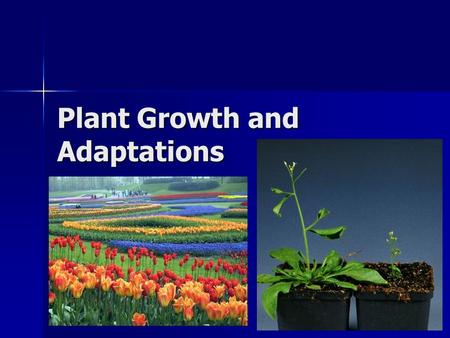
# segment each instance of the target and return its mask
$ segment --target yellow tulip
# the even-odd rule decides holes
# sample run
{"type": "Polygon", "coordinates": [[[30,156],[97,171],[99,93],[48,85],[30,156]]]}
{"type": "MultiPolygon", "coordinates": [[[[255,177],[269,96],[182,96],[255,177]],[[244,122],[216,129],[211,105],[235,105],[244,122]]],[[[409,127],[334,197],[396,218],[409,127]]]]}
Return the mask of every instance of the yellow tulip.
{"type": "Polygon", "coordinates": [[[100,283],[102,290],[106,292],[107,291],[109,291],[112,283],[112,281],[110,277],[101,276],[100,283]]]}
{"type": "Polygon", "coordinates": [[[85,288],[85,284],[78,281],[74,281],[70,286],[70,290],[74,298],[80,298],[82,295],[85,288]]]}
{"type": "Polygon", "coordinates": [[[161,306],[166,307],[170,304],[173,299],[174,299],[176,291],[176,286],[172,283],[167,283],[163,287],[159,289],[157,294],[158,300],[161,305],[161,306]]]}

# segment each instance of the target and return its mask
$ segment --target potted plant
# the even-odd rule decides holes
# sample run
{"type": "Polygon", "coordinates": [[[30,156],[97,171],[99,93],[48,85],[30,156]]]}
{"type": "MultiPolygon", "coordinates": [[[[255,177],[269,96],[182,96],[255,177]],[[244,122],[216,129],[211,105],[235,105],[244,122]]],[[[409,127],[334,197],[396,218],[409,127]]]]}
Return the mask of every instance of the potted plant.
{"type": "Polygon", "coordinates": [[[274,214],[281,217],[281,208],[289,200],[293,200],[297,208],[304,247],[304,252],[291,248],[283,248],[271,251],[270,256],[282,263],[275,268],[274,274],[258,274],[258,282],[271,285],[263,291],[262,302],[265,310],[269,316],[278,321],[279,330],[348,330],[349,307],[352,290],[357,290],[357,282],[366,282],[379,285],[387,284],[386,280],[375,270],[369,268],[358,262],[346,262],[336,251],[331,250],[319,265],[316,260],[311,260],[308,235],[310,233],[332,240],[340,238],[346,229],[344,226],[324,229],[316,227],[318,223],[328,216],[330,212],[323,208],[319,210],[316,217],[308,226],[304,219],[297,191],[296,184],[305,172],[306,168],[298,172],[295,162],[291,164],[284,162],[290,178],[290,191],[285,191],[278,188],[272,188],[272,192],[283,197],[273,209],[274,214]]]}
{"type": "Polygon", "coordinates": [[[391,263],[367,263],[366,267],[376,270],[388,281],[388,285],[359,285],[358,290],[355,294],[357,308],[358,326],[359,330],[427,330],[430,305],[434,287],[432,267],[424,262],[418,262],[407,264],[401,264],[394,261],[402,253],[397,246],[397,238],[391,230],[386,238],[390,251],[391,263]]]}

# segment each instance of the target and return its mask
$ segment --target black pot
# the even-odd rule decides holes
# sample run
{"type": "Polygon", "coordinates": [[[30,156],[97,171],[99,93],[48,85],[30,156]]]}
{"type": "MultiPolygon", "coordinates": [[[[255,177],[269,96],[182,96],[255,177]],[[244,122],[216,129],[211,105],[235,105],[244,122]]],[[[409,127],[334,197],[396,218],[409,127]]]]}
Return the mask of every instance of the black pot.
{"type": "Polygon", "coordinates": [[[410,300],[406,301],[399,300],[397,294],[369,293],[355,292],[356,299],[358,330],[428,330],[428,324],[430,303],[433,293],[424,294],[410,293],[410,300]]]}
{"type": "Polygon", "coordinates": [[[315,291],[291,292],[287,294],[279,294],[278,299],[277,314],[278,326],[280,330],[348,330],[349,320],[349,312],[351,292],[346,290],[340,291],[315,291]]]}

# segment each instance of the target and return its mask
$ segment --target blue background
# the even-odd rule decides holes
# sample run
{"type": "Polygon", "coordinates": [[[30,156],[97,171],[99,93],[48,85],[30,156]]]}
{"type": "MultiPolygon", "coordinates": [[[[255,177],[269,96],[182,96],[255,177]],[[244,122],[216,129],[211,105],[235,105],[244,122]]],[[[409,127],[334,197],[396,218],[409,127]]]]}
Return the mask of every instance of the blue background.
{"type": "MultiPolygon", "coordinates": [[[[146,334],[161,336],[180,334],[202,336],[272,336],[277,333],[256,333],[256,288],[250,290],[249,328],[47,328],[47,176],[52,175],[249,175],[250,201],[249,236],[256,239],[256,172],[256,138],[444,138],[444,169],[448,163],[447,147],[449,127],[446,117],[450,111],[450,70],[448,40],[449,22],[445,2],[378,2],[364,5],[360,2],[301,4],[293,1],[275,5],[249,2],[197,3],[130,3],[118,5],[107,2],[44,2],[3,5],[0,26],[2,34],[0,60],[1,152],[3,177],[2,250],[7,257],[2,282],[2,323],[17,336],[76,337],[80,335],[118,337],[146,334]],[[192,140],[225,145],[224,163],[203,165],[124,164],[115,169],[99,164],[56,165],[54,154],[62,139],[81,140],[90,137],[102,143],[119,143],[128,138],[144,143],[172,138],[182,144],[189,134],[169,130],[158,132],[135,129],[129,133],[105,131],[92,133],[68,130],[63,133],[55,129],[55,109],[59,104],[86,106],[93,110],[113,110],[121,106],[129,108],[151,105],[169,111],[176,109],[202,111],[225,103],[244,114],[251,110],[285,110],[296,104],[301,107],[301,128],[296,131],[198,131],[192,140]],[[45,131],[42,116],[42,97],[40,93],[7,91],[41,89],[44,58],[46,89],[76,90],[72,93],[47,93],[45,131]],[[15,268],[24,269],[25,273],[16,273],[15,268]]],[[[250,282],[255,283],[256,263],[256,242],[250,241],[250,282]]],[[[447,253],[444,248],[443,275],[445,289],[447,253]]],[[[444,176],[444,214],[448,183],[444,176]]],[[[396,336],[416,336],[424,333],[395,333],[396,336]]],[[[353,335],[376,335],[369,332],[352,332],[353,335]]],[[[447,221],[444,216],[443,237],[445,241],[447,221]]],[[[449,320],[444,310],[444,323],[449,320]]]]}

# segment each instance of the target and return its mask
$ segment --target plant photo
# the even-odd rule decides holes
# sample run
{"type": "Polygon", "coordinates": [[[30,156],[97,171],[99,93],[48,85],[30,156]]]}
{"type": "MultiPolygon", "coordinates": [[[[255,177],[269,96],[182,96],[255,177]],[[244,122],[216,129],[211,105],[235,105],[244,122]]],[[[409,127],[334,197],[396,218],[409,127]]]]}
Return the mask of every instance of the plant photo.
{"type": "Polygon", "coordinates": [[[247,177],[144,177],[49,177],[49,186],[48,324],[52,326],[246,326],[248,322],[247,291],[247,177]]]}
{"type": "MultiPolygon", "coordinates": [[[[366,141],[367,147],[380,157],[361,161],[362,140],[261,140],[258,144],[259,161],[258,166],[258,329],[301,330],[428,330],[431,307],[433,329],[442,326],[442,308],[441,291],[435,288],[441,285],[441,271],[435,276],[441,262],[438,237],[430,251],[417,250],[421,247],[409,245],[401,249],[399,233],[417,243],[421,242],[420,233],[425,233],[418,223],[419,234],[415,234],[406,213],[397,214],[396,211],[417,209],[417,202],[393,207],[391,198],[385,195],[390,189],[395,196],[403,196],[403,202],[409,201],[405,191],[413,185],[404,176],[418,177],[401,171],[380,175],[362,170],[372,168],[373,162],[380,163],[380,158],[395,159],[395,150],[412,147],[408,143],[394,140],[366,141]],[[282,155],[291,158],[295,154],[301,158],[294,161],[280,160],[282,155]],[[379,184],[387,180],[391,185],[385,186],[381,195],[379,184]],[[338,153],[346,154],[340,163],[335,162],[338,153]],[[372,177],[378,184],[363,182],[372,177]],[[384,214],[380,214],[379,207],[385,205],[384,214]],[[355,306],[356,317],[352,315],[351,306],[355,306]],[[316,171],[322,178],[312,178],[316,171]],[[344,189],[344,182],[350,183],[344,189]]],[[[421,162],[422,167],[426,164],[435,176],[433,187],[427,187],[426,194],[436,203],[425,203],[422,209],[438,211],[441,170],[440,143],[431,141],[422,143],[423,156],[431,157],[435,162],[421,162]]],[[[403,153],[400,159],[406,166],[422,158],[415,152],[410,152],[409,158],[403,153]]],[[[438,225],[433,225],[439,234],[440,225],[439,212],[431,218],[438,225]]],[[[385,160],[386,168],[392,164],[385,160]]]]}
{"type": "Polygon", "coordinates": [[[304,244],[304,253],[292,248],[282,248],[271,251],[270,256],[282,263],[275,270],[273,275],[263,274],[258,275],[258,283],[266,283],[271,285],[263,292],[262,301],[264,308],[268,315],[274,319],[278,316],[278,324],[280,329],[309,329],[320,328],[333,330],[346,329],[348,325],[348,313],[350,298],[350,292],[345,292],[346,289],[357,291],[357,282],[386,285],[387,281],[375,270],[365,267],[363,263],[354,261],[346,262],[335,250],[331,250],[319,265],[315,258],[311,261],[309,248],[308,231],[329,240],[339,239],[347,228],[341,226],[330,228],[317,228],[318,223],[330,214],[329,210],[322,208],[318,211],[315,219],[308,225],[305,222],[296,187],[307,168],[296,170],[297,162],[284,162],[289,178],[291,191],[286,192],[278,188],[271,188],[272,193],[283,196],[273,209],[274,214],[281,217],[281,208],[289,199],[293,199],[297,209],[300,226],[304,244]],[[323,312],[323,307],[315,306],[313,299],[320,299],[323,295],[327,300],[329,311],[323,312]],[[308,309],[313,315],[306,318],[301,313],[308,309]],[[325,318],[323,314],[329,314],[334,311],[338,312],[336,316],[325,318]],[[327,286],[332,290],[321,292],[322,288],[327,286]],[[298,306],[299,299],[304,303],[302,307],[298,306]],[[292,290],[295,289],[295,295],[291,295],[292,290]],[[335,296],[335,300],[328,299],[335,296]],[[308,290],[317,291],[313,293],[308,290]]]}

